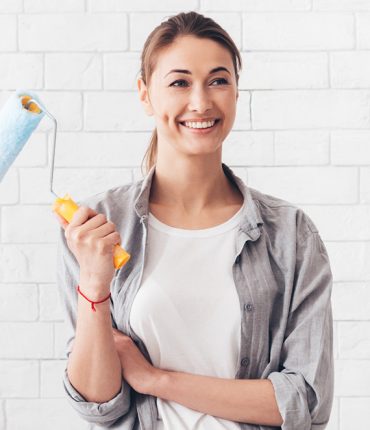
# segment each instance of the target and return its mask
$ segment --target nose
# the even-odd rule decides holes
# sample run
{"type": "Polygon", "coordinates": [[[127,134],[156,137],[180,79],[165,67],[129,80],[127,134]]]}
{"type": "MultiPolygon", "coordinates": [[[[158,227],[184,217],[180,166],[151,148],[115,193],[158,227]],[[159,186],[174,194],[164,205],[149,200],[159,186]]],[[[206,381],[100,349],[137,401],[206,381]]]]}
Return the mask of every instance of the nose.
{"type": "Polygon", "coordinates": [[[192,90],[189,96],[189,111],[196,111],[201,113],[205,112],[210,109],[212,109],[213,103],[211,97],[207,88],[200,86],[196,86],[194,85],[192,90]]]}

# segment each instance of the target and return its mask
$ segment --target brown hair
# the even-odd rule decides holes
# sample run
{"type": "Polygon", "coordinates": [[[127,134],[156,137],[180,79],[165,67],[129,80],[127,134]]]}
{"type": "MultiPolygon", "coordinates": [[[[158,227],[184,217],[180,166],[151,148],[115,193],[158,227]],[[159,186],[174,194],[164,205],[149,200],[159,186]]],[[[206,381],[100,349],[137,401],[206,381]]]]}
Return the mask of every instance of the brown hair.
{"type": "MultiPolygon", "coordinates": [[[[141,56],[141,77],[146,86],[149,86],[150,79],[156,65],[155,60],[159,50],[173,43],[178,36],[192,35],[201,38],[210,39],[220,44],[231,52],[236,78],[237,85],[239,78],[239,71],[242,66],[241,56],[237,47],[227,32],[218,24],[213,19],[204,16],[193,11],[187,13],[183,12],[173,16],[170,16],[168,20],[164,21],[151,32],[145,42],[141,56]]],[[[155,128],[152,134],[149,146],[143,159],[141,168],[143,172],[143,164],[145,164],[145,172],[147,173],[156,162],[157,150],[157,130],[155,128]]]]}

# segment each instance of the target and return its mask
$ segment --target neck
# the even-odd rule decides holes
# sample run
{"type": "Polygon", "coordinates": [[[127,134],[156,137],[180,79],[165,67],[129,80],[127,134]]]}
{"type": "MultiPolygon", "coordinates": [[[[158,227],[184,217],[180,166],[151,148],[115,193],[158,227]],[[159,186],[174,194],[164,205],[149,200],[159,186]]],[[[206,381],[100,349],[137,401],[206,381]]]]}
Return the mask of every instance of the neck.
{"type": "Polygon", "coordinates": [[[153,177],[150,196],[150,203],[177,210],[190,215],[195,215],[209,209],[217,208],[236,203],[242,200],[241,194],[237,187],[230,182],[223,171],[220,157],[212,156],[208,154],[204,157],[195,157],[179,158],[167,163],[161,157],[157,161],[153,177]]]}

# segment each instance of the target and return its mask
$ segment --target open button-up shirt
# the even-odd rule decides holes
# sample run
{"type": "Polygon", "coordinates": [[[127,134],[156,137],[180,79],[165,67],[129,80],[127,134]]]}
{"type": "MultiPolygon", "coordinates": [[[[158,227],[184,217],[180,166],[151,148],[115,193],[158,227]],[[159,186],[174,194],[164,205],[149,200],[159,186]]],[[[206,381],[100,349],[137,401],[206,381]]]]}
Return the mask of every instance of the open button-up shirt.
{"type": "MultiPolygon", "coordinates": [[[[281,430],[293,430],[324,429],[329,419],[333,397],[333,336],[331,302],[332,276],[328,254],[317,229],[311,219],[299,208],[288,202],[260,192],[248,186],[226,165],[222,163],[223,170],[228,179],[236,184],[244,198],[244,206],[237,239],[237,251],[233,267],[235,286],[240,300],[241,320],[241,344],[238,370],[234,377],[238,379],[269,379],[273,385],[278,406],[283,422],[281,430]]],[[[111,284],[111,313],[114,326],[132,338],[150,363],[150,358],[144,343],[135,334],[129,324],[130,309],[141,282],[146,254],[150,189],[155,168],[155,164],[144,178],[135,183],[113,188],[78,202],[106,215],[115,225],[122,238],[122,246],[130,252],[131,258],[128,263],[116,272],[111,284]]],[[[63,380],[67,398],[82,418],[106,428],[129,430],[155,430],[158,417],[155,397],[137,393],[123,380],[120,394],[109,401],[101,404],[86,401],[72,386],[65,371],[63,380]]],[[[65,309],[68,334],[67,357],[71,350],[75,332],[77,305],[76,286],[79,282],[79,265],[67,245],[62,227],[58,244],[57,283],[65,309]]],[[[241,430],[277,428],[240,422],[241,430]]]]}

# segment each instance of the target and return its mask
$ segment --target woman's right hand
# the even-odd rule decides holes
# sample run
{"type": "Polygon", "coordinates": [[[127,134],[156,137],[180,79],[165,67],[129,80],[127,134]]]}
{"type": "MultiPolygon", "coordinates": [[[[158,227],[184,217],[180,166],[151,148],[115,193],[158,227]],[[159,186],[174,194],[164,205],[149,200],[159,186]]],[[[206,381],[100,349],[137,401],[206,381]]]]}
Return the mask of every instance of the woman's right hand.
{"type": "Polygon", "coordinates": [[[85,206],[81,206],[74,214],[70,224],[66,221],[58,214],[54,211],[56,216],[64,230],[67,243],[69,248],[74,255],[78,262],[80,267],[80,286],[83,291],[93,296],[92,300],[99,298],[110,291],[110,283],[113,278],[115,270],[113,259],[114,246],[122,241],[120,235],[115,229],[115,225],[108,220],[104,214],[99,214],[91,208],[85,206]]]}

